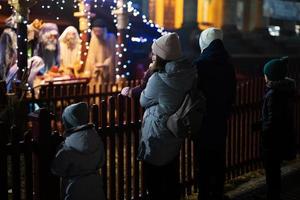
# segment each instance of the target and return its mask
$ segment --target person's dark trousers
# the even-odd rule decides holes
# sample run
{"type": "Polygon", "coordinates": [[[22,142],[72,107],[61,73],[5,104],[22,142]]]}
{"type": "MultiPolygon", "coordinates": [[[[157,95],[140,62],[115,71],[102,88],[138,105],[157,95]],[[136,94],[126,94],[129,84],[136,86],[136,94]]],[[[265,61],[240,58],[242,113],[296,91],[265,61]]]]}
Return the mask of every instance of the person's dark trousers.
{"type": "Polygon", "coordinates": [[[196,142],[195,149],[196,147],[197,167],[197,172],[199,192],[198,197],[199,200],[222,200],[224,197],[225,167],[226,145],[226,133],[227,129],[226,120],[222,120],[218,121],[212,121],[209,123],[205,123],[201,134],[204,134],[196,142]]]}
{"type": "Polygon", "coordinates": [[[148,193],[149,200],[166,200],[170,199],[175,200],[179,200],[180,198],[179,174],[179,161],[178,157],[171,162],[163,166],[157,166],[144,162],[144,169],[146,189],[147,189],[148,193]]]}
{"type": "Polygon", "coordinates": [[[281,160],[277,157],[279,157],[274,151],[264,150],[263,151],[264,166],[265,170],[266,180],[267,200],[278,200],[280,199],[281,187],[281,160]]]}
{"type": "Polygon", "coordinates": [[[198,163],[198,183],[199,191],[198,200],[222,200],[224,191],[225,171],[225,146],[220,146],[215,148],[203,147],[197,148],[198,152],[198,157],[197,155],[198,163]]]}

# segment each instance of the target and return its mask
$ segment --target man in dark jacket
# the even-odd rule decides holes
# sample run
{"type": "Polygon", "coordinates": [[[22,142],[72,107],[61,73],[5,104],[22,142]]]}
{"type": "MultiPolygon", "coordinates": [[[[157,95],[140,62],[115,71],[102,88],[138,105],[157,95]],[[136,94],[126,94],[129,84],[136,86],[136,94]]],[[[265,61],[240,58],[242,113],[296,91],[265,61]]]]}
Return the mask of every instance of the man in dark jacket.
{"type": "Polygon", "coordinates": [[[196,142],[196,149],[198,165],[198,172],[199,194],[198,199],[205,200],[223,200],[223,195],[225,175],[225,153],[227,129],[227,119],[229,118],[235,98],[236,90],[236,79],[233,65],[230,62],[230,57],[222,42],[223,36],[222,30],[215,28],[208,28],[201,33],[199,43],[202,52],[198,59],[193,62],[197,66],[198,74],[198,86],[203,92],[207,100],[207,111],[203,120],[202,129],[196,142]]]}
{"type": "Polygon", "coordinates": [[[296,157],[296,137],[293,128],[293,115],[294,107],[295,83],[293,79],[286,78],[287,71],[286,60],[284,59],[273,59],[264,66],[264,73],[266,81],[266,92],[265,92],[262,110],[262,150],[265,170],[266,174],[267,192],[267,200],[280,200],[281,184],[281,176],[280,165],[282,160],[290,160],[296,157]]]}

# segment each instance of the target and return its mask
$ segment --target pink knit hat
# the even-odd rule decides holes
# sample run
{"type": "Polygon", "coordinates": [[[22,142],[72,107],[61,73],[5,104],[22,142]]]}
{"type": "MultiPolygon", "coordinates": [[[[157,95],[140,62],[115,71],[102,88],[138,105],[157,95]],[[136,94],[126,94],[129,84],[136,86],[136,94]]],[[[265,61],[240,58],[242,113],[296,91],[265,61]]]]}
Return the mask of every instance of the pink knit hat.
{"type": "Polygon", "coordinates": [[[181,47],[179,39],[179,36],[176,34],[178,33],[169,33],[162,36],[152,43],[152,50],[153,54],[154,54],[165,60],[175,60],[181,57],[182,53],[181,51],[181,47]]]}

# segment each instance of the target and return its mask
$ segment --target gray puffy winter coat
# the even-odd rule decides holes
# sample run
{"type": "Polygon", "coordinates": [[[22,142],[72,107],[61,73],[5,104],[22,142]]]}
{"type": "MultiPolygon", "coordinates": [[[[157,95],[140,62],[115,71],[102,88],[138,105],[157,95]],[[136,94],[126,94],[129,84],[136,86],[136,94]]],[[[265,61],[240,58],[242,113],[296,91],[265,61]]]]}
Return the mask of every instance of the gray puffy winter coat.
{"type": "Polygon", "coordinates": [[[146,109],[144,113],[141,131],[142,135],[140,141],[138,158],[155,165],[160,166],[167,164],[175,158],[178,154],[183,140],[174,136],[167,128],[166,123],[167,120],[170,115],[177,111],[186,93],[191,87],[196,78],[196,68],[191,65],[186,59],[182,58],[178,60],[169,62],[165,65],[165,71],[161,72],[155,72],[150,78],[145,89],[143,91],[140,98],[140,105],[146,109]]]}

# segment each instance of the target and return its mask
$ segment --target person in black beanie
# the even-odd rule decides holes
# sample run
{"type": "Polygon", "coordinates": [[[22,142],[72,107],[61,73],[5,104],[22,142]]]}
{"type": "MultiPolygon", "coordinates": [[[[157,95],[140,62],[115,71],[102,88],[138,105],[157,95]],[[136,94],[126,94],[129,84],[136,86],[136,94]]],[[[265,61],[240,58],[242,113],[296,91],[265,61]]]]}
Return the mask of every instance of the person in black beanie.
{"type": "Polygon", "coordinates": [[[281,174],[280,167],[282,160],[290,160],[296,158],[296,152],[295,133],[293,129],[293,118],[295,90],[295,81],[287,77],[287,58],[283,58],[281,59],[274,59],[265,64],[263,69],[264,77],[265,75],[266,87],[265,94],[263,99],[262,114],[262,128],[261,143],[264,165],[266,175],[267,193],[267,200],[279,200],[281,191],[281,174]]]}

